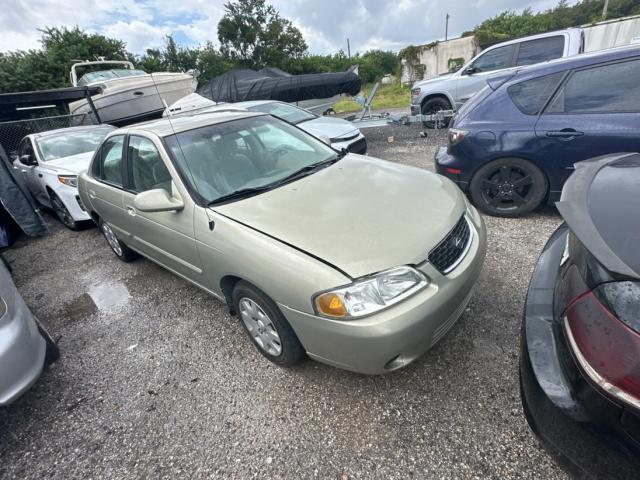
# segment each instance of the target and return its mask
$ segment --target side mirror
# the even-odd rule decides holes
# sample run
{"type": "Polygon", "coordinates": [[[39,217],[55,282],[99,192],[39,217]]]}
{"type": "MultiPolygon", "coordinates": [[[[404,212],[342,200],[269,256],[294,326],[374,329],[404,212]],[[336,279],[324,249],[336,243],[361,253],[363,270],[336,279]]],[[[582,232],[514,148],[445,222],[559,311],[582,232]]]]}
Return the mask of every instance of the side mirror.
{"type": "Polygon", "coordinates": [[[37,161],[34,160],[36,159],[32,159],[31,155],[27,154],[24,154],[19,157],[20,164],[21,163],[27,166],[32,166],[37,165],[37,161]]]}
{"type": "Polygon", "coordinates": [[[318,137],[321,141],[330,146],[331,146],[331,139],[326,135],[319,135],[319,137],[318,137]]]}
{"type": "Polygon", "coordinates": [[[470,66],[464,70],[464,74],[467,75],[471,75],[477,72],[477,68],[472,66],[470,66]]]}
{"type": "Polygon", "coordinates": [[[184,209],[184,203],[180,200],[171,197],[167,191],[163,189],[153,189],[137,194],[134,200],[134,206],[139,210],[143,212],[161,212],[178,211],[184,209]]]}

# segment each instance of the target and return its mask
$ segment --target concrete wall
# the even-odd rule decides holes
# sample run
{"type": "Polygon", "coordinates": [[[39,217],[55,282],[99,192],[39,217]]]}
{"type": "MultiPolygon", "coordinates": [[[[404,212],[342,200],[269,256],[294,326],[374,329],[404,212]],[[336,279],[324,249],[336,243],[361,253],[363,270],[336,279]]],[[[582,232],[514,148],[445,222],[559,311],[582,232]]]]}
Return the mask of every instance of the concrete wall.
{"type": "Polygon", "coordinates": [[[449,62],[453,59],[462,58],[465,63],[475,56],[479,49],[477,42],[474,36],[469,36],[423,46],[419,56],[419,63],[415,65],[408,64],[410,62],[403,61],[401,81],[404,83],[412,83],[419,80],[428,79],[449,72],[449,62]]]}
{"type": "Polygon", "coordinates": [[[585,51],[589,52],[613,47],[626,45],[630,44],[632,39],[640,36],[640,16],[633,16],[620,19],[607,21],[592,25],[584,26],[585,38],[585,51]]]}

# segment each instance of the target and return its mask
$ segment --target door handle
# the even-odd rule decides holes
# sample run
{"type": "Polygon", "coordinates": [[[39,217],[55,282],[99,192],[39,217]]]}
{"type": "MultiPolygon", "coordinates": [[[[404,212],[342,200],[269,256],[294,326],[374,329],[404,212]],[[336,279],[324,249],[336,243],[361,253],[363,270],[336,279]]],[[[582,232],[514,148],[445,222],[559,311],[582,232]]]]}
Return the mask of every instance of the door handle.
{"type": "Polygon", "coordinates": [[[144,92],[142,91],[137,91],[133,92],[133,95],[136,96],[143,96],[144,94],[144,92]]]}
{"type": "Polygon", "coordinates": [[[584,132],[578,131],[574,129],[570,128],[566,128],[561,130],[557,130],[547,131],[546,134],[547,137],[572,139],[572,138],[584,135],[584,132]]]}
{"type": "Polygon", "coordinates": [[[89,190],[89,196],[92,200],[93,199],[97,196],[96,195],[94,190],[89,190]]]}
{"type": "Polygon", "coordinates": [[[136,216],[136,211],[134,207],[130,206],[126,206],[127,213],[131,216],[136,216]]]}

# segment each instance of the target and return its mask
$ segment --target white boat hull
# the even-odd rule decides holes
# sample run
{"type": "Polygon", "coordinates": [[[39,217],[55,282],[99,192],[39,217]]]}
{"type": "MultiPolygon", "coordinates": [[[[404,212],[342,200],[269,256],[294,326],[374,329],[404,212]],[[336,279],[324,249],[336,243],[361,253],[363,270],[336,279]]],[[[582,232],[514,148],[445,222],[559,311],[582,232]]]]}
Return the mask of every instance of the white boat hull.
{"type": "MultiPolygon", "coordinates": [[[[155,73],[155,74],[117,79],[103,82],[104,88],[103,92],[92,96],[92,100],[102,123],[121,124],[129,123],[149,117],[160,116],[167,105],[171,105],[178,100],[194,92],[197,86],[197,80],[191,74],[173,73],[155,73]]],[[[69,104],[71,114],[76,115],[92,113],[89,103],[85,100],[80,100],[69,104]]]]}

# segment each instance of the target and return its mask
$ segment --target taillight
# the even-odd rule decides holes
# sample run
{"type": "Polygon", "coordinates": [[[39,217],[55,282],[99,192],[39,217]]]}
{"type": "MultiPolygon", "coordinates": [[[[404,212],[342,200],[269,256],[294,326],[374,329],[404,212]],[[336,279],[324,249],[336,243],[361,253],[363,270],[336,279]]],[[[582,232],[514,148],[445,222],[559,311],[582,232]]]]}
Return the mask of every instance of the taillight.
{"type": "Polygon", "coordinates": [[[468,131],[467,131],[451,128],[448,133],[449,142],[449,146],[453,146],[459,144],[464,138],[468,131]]]}
{"type": "MultiPolygon", "coordinates": [[[[640,302],[640,287],[637,283],[627,282],[616,282],[611,284],[604,284],[591,291],[582,292],[569,303],[564,314],[564,325],[568,340],[576,358],[582,369],[598,386],[613,396],[640,409],[640,334],[634,329],[638,321],[640,302]],[[625,312],[621,315],[616,311],[621,310],[625,312]],[[626,295],[619,294],[626,291],[626,295]]],[[[578,294],[579,288],[573,291],[578,294]]]]}

